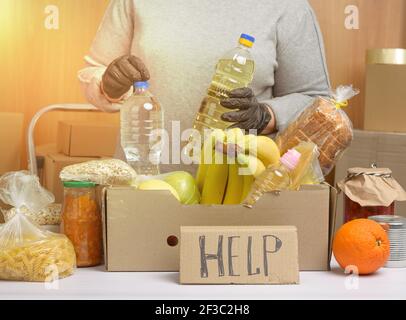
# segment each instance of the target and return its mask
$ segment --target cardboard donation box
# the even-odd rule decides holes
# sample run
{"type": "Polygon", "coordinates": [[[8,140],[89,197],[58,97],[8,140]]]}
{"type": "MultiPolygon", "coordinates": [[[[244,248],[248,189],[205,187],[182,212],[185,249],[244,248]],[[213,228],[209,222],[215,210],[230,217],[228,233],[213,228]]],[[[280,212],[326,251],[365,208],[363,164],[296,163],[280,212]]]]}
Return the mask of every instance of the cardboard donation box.
{"type": "Polygon", "coordinates": [[[366,93],[364,127],[365,130],[375,131],[398,132],[406,132],[406,94],[405,90],[406,84],[406,49],[373,49],[368,52],[366,78],[366,93]]]}
{"type": "MultiPolygon", "coordinates": [[[[406,188],[406,133],[391,133],[354,130],[354,140],[352,144],[337,164],[335,178],[336,183],[346,178],[348,169],[357,167],[366,168],[375,163],[378,167],[390,168],[393,176],[400,185],[406,188]]],[[[337,228],[343,223],[344,204],[343,195],[340,193],[337,204],[337,228]]],[[[395,215],[406,216],[406,202],[395,202],[395,215]]]]}
{"type": "Polygon", "coordinates": [[[75,157],[112,157],[115,152],[119,130],[119,126],[114,124],[95,123],[83,122],[65,122],[61,121],[58,126],[58,132],[57,147],[58,151],[68,156],[75,157]]]}
{"type": "Polygon", "coordinates": [[[180,272],[180,283],[185,284],[299,284],[298,248],[297,231],[296,227],[283,226],[275,227],[268,226],[260,227],[207,227],[198,226],[194,227],[181,227],[180,272]]]}
{"type": "Polygon", "coordinates": [[[100,159],[101,158],[79,157],[70,157],[63,154],[57,153],[52,153],[45,156],[43,177],[43,186],[48,190],[52,192],[55,196],[55,203],[63,203],[63,185],[59,177],[59,175],[63,168],[70,165],[84,162],[94,160],[100,159]]]}
{"type": "Polygon", "coordinates": [[[0,175],[1,175],[7,172],[20,170],[20,162],[23,137],[23,122],[24,118],[23,114],[15,113],[0,113],[0,175]]]}
{"type": "Polygon", "coordinates": [[[298,229],[299,261],[300,270],[329,270],[331,229],[334,228],[335,202],[335,190],[325,185],[303,187],[301,191],[290,191],[282,192],[278,195],[269,193],[264,195],[255,205],[252,210],[239,205],[210,206],[206,205],[196,205],[186,206],[181,204],[167,191],[145,191],[122,187],[110,187],[105,189],[103,199],[103,208],[105,253],[106,267],[108,271],[179,271],[180,254],[179,249],[180,227],[187,226],[294,226],[298,229]]]}

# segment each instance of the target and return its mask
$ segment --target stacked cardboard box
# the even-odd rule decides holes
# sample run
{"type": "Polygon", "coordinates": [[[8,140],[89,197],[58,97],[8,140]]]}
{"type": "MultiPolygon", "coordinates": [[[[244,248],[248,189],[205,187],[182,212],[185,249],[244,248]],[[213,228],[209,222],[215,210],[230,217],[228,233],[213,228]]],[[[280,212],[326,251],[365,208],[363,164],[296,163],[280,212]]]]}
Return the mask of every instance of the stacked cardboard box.
{"type": "MultiPolygon", "coordinates": [[[[339,181],[346,177],[348,168],[355,167],[369,167],[375,163],[379,167],[386,167],[392,169],[394,178],[406,189],[406,99],[405,95],[406,73],[406,49],[374,49],[368,51],[367,60],[366,89],[366,102],[364,116],[364,131],[356,130],[353,143],[339,162],[336,169],[335,182],[339,181]]],[[[343,200],[341,195],[338,200],[337,213],[338,221],[337,226],[341,225],[343,218],[343,200]]],[[[406,202],[397,202],[396,207],[396,214],[406,216],[406,202]]]]}
{"type": "Polygon", "coordinates": [[[366,100],[364,116],[364,129],[370,131],[397,132],[406,132],[406,98],[405,94],[406,76],[406,49],[373,49],[368,52],[367,60],[366,83],[366,100]]]}
{"type": "Polygon", "coordinates": [[[85,122],[69,122],[61,121],[58,126],[58,134],[57,147],[59,152],[72,157],[112,157],[115,152],[117,139],[119,131],[119,126],[114,124],[93,123],[85,122]]]}
{"type": "Polygon", "coordinates": [[[106,124],[83,122],[69,122],[61,121],[58,126],[58,136],[57,143],[40,146],[36,147],[36,153],[40,167],[39,173],[43,186],[54,194],[56,203],[62,203],[63,199],[63,185],[59,177],[61,170],[65,167],[70,165],[98,159],[112,157],[115,150],[119,127],[112,124],[106,124]]]}

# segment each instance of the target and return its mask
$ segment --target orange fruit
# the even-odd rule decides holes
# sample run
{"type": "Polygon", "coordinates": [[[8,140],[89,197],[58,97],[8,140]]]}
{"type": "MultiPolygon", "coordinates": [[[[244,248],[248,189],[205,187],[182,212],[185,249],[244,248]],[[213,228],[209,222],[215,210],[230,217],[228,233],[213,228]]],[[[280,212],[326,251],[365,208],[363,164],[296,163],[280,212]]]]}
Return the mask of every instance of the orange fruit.
{"type": "Polygon", "coordinates": [[[333,252],[336,259],[340,266],[344,269],[348,266],[357,266],[359,274],[369,274],[373,273],[384,266],[390,255],[390,246],[388,237],[385,231],[381,225],[374,221],[366,219],[356,219],[344,224],[336,233],[333,244],[333,252]]]}

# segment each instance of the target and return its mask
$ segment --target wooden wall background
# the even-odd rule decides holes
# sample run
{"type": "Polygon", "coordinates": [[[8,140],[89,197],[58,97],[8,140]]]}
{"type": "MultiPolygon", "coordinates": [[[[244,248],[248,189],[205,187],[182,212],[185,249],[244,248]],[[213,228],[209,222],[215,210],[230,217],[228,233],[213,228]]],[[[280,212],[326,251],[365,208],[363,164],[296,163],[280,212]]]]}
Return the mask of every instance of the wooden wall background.
{"type": "MultiPolygon", "coordinates": [[[[85,103],[76,76],[83,63],[83,57],[90,45],[109,0],[0,0],[0,94],[1,100],[0,111],[24,112],[26,126],[36,111],[47,105],[68,102],[85,103]],[[50,4],[57,5],[60,10],[60,30],[48,30],[44,28],[44,8],[50,4]]],[[[367,48],[382,47],[406,47],[406,0],[310,0],[318,16],[325,39],[328,63],[333,85],[352,83],[363,91],[364,87],[365,53],[367,48]],[[347,30],[344,26],[345,15],[344,10],[347,5],[357,5],[360,13],[360,30],[347,30]]],[[[35,137],[38,145],[55,141],[56,125],[59,119],[98,119],[102,121],[118,121],[117,115],[77,113],[57,113],[48,114],[40,121],[35,137]]],[[[348,111],[356,128],[362,128],[364,96],[362,93],[352,104],[348,111]]],[[[26,163],[24,152],[22,164],[26,163]]]]}

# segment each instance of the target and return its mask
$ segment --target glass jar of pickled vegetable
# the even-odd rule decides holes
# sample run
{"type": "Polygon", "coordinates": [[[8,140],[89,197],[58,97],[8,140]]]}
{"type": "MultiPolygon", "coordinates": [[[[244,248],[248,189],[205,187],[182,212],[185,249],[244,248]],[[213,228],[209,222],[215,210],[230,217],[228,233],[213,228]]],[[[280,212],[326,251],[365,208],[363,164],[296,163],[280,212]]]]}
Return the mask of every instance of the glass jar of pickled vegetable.
{"type": "Polygon", "coordinates": [[[61,232],[65,234],[72,242],[76,253],[78,267],[86,267],[95,266],[101,264],[103,259],[102,226],[101,212],[96,197],[96,187],[94,183],[88,182],[64,182],[64,199],[61,226],[61,232]]]}
{"type": "Polygon", "coordinates": [[[370,168],[352,168],[348,170],[347,178],[338,183],[339,188],[344,192],[344,223],[355,219],[364,218],[377,215],[394,215],[395,211],[395,201],[406,201],[406,193],[393,177],[391,169],[385,168],[379,168],[374,167],[370,168]]]}

